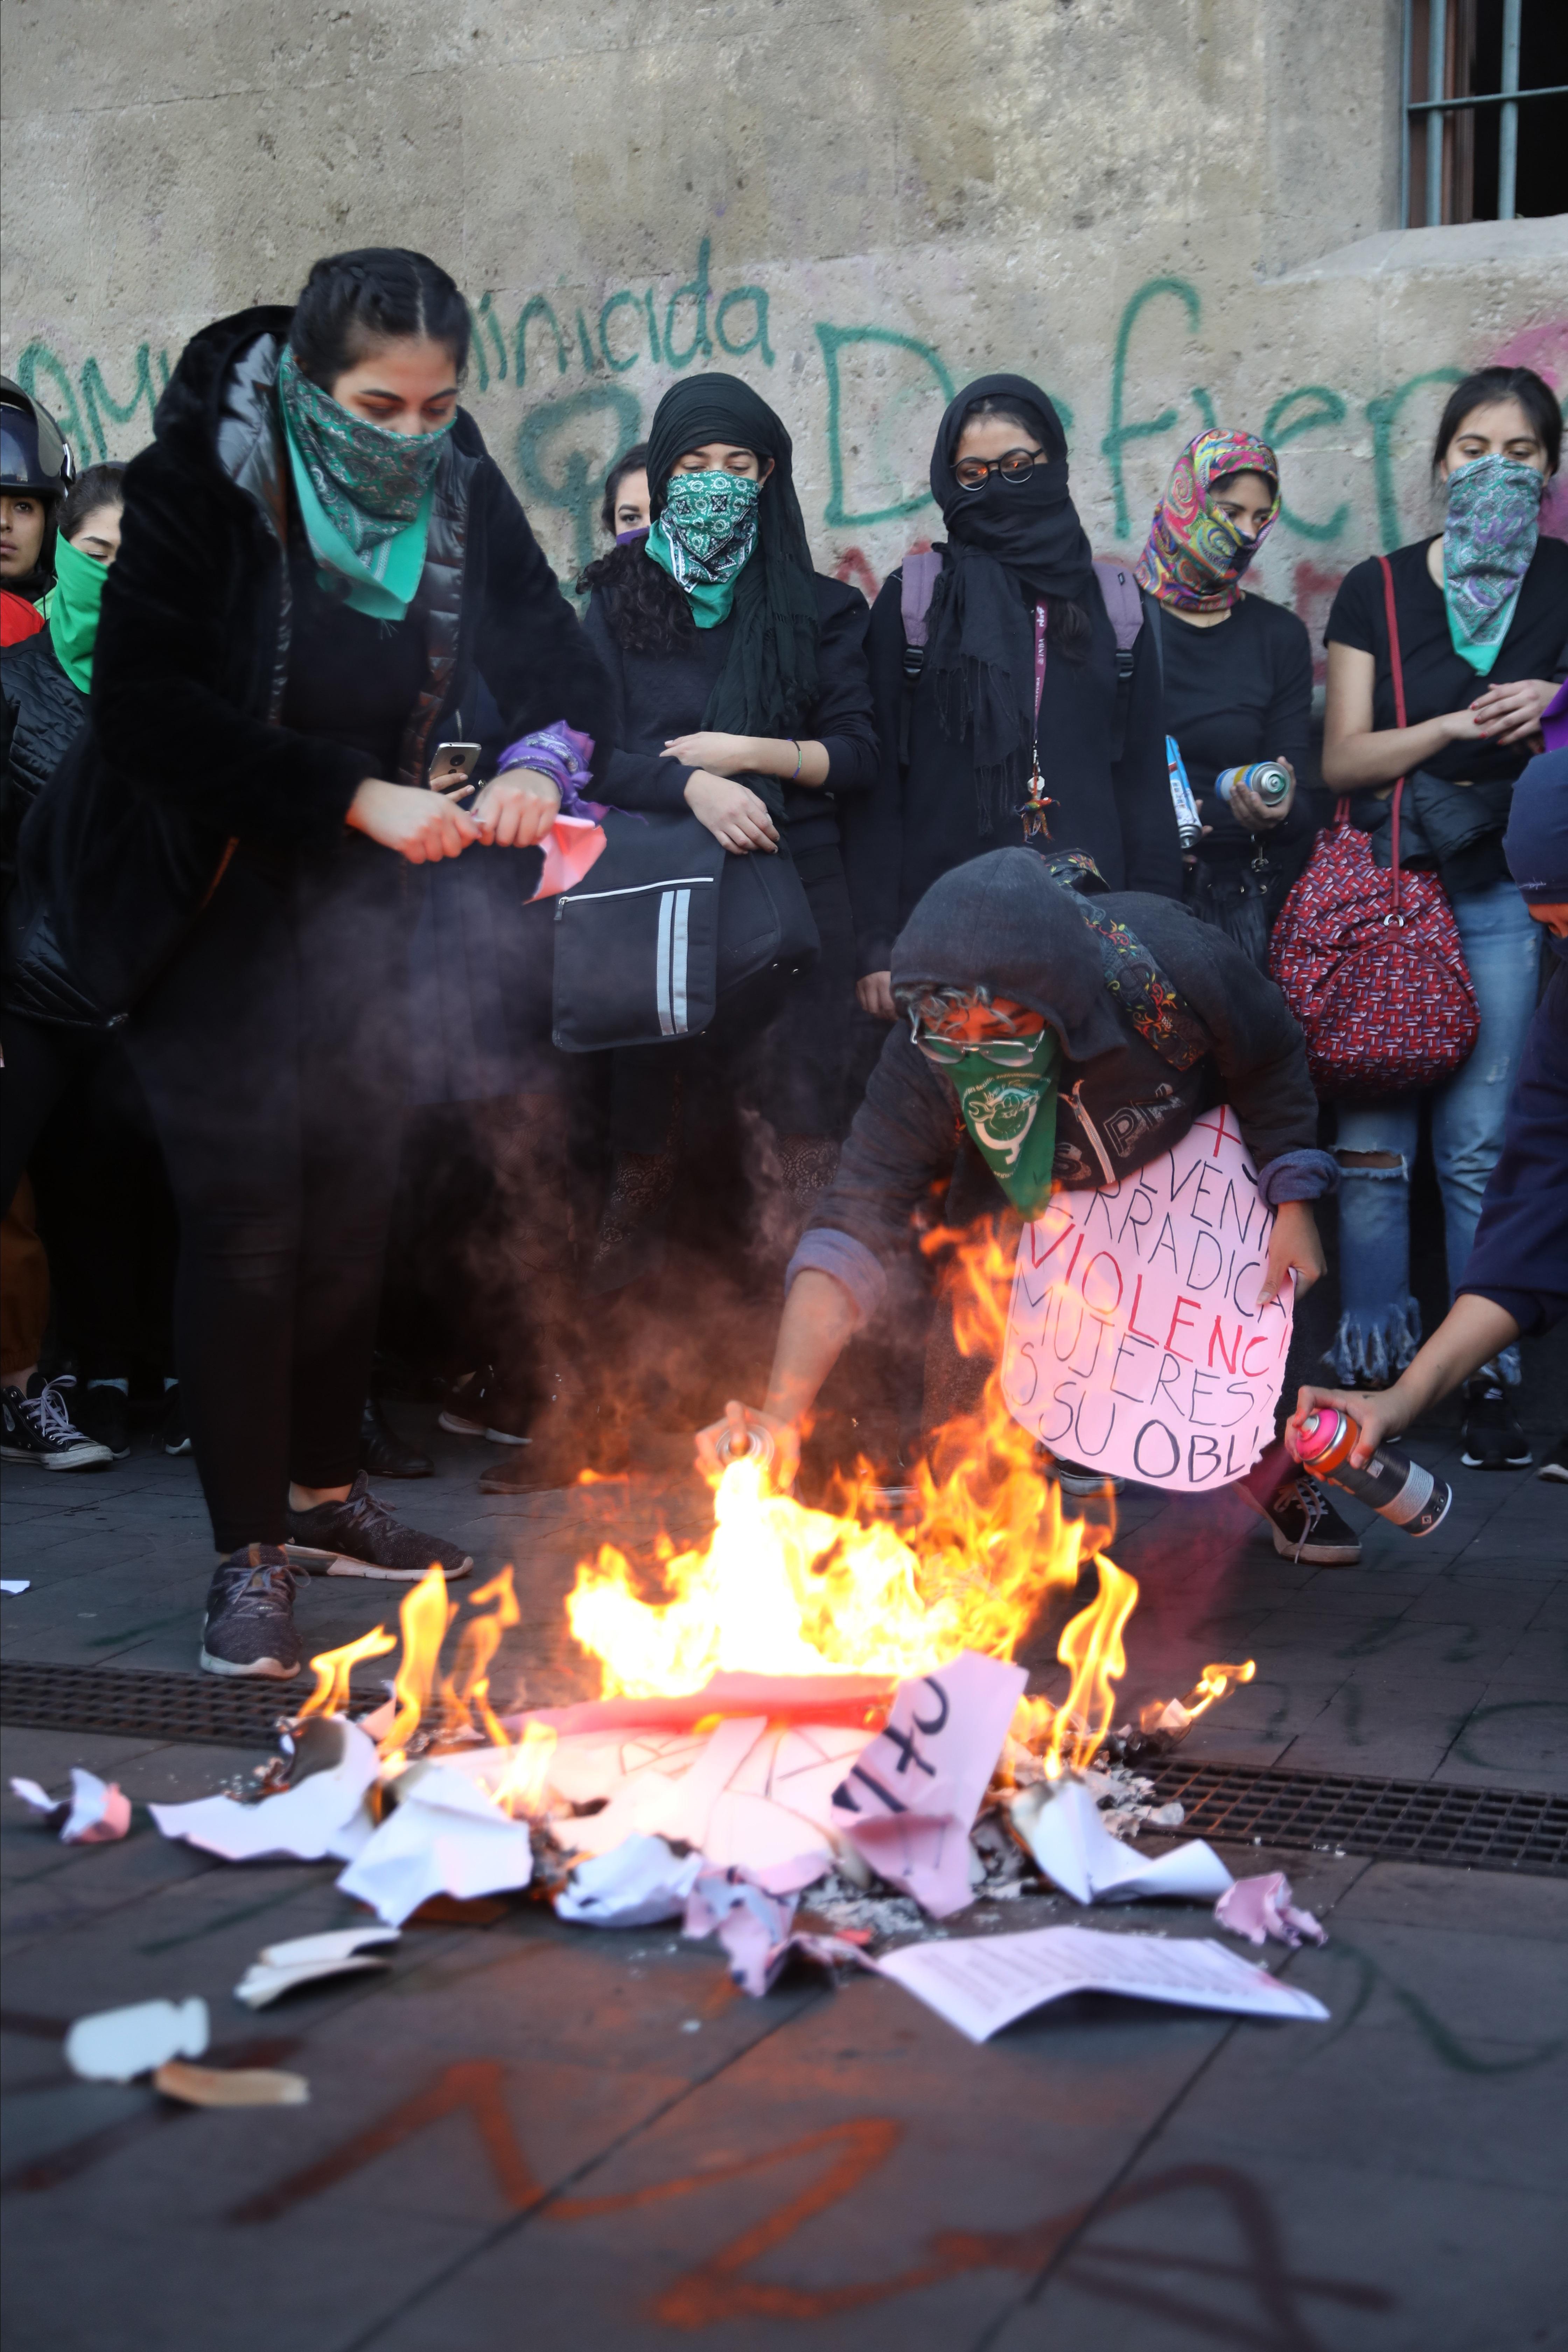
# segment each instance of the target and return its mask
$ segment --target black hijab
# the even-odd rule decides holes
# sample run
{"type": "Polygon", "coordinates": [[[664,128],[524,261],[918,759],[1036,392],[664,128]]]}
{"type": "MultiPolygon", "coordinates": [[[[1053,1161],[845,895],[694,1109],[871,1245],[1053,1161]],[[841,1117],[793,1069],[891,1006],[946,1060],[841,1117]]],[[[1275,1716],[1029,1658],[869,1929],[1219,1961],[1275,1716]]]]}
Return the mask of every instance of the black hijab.
{"type": "MultiPolygon", "coordinates": [[[[704,727],[728,732],[784,738],[798,736],[817,698],[819,623],[812,561],[803,517],[793,482],[791,438],[778,415],[748,384],[724,373],[706,373],[677,382],[658,402],[648,436],[647,470],[652,517],[658,520],[675,463],[687,452],[721,441],[773,461],[758,499],[758,546],[736,582],[731,648],[704,714],[704,727]]],[[[782,814],[782,786],[764,792],[764,780],[756,784],[776,816],[782,814]]]]}
{"type": "Polygon", "coordinates": [[[947,529],[946,562],[932,608],[927,661],[933,673],[942,731],[971,745],[982,831],[992,832],[1023,797],[1035,731],[1032,605],[1086,597],[1092,574],[1092,551],[1069,497],[1065,433],[1049,397],[1027,378],[997,373],[973,381],[951,403],[939,427],[931,465],[931,487],[947,529]],[[1037,416],[1047,457],[1023,483],[1008,484],[994,472],[976,491],[962,491],[952,468],[964,423],[977,402],[996,396],[1037,416]]]}

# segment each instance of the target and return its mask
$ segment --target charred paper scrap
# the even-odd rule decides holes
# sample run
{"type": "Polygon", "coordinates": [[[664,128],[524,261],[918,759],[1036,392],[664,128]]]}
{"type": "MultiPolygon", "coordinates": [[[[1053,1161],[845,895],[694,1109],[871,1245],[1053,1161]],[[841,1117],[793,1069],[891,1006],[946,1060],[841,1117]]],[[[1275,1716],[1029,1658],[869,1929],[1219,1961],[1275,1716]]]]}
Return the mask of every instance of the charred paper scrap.
{"type": "Polygon", "coordinates": [[[106,1783],[84,1768],[71,1767],[71,1797],[51,1798],[45,1790],[30,1779],[12,1778],[11,1786],[15,1793],[43,1816],[50,1828],[58,1822],[60,1842],[67,1844],[93,1844],[116,1841],[126,1836],[131,1822],[131,1804],[116,1783],[106,1783]]]}

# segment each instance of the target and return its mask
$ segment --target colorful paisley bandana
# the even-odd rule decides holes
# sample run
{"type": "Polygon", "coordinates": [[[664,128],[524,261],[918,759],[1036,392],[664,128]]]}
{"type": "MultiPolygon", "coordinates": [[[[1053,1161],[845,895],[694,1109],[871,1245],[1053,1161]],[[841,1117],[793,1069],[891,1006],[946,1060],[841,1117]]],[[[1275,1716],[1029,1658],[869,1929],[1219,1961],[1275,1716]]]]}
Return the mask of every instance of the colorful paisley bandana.
{"type": "Polygon", "coordinates": [[[1488,455],[1457,467],[1449,477],[1444,538],[1444,594],[1454,650],[1481,677],[1489,675],[1510,628],[1523,578],[1536,551],[1544,477],[1535,467],[1500,455],[1488,455]]]}
{"type": "Polygon", "coordinates": [[[423,435],[405,436],[352,414],[303,375],[290,349],[286,348],[279,367],[278,389],[291,446],[307,473],[321,509],[340,537],[362,558],[413,523],[429,492],[454,420],[423,435]]]}
{"type": "Polygon", "coordinates": [[[736,582],[757,544],[760,481],[722,470],[671,474],[661,510],[647,535],[647,552],[689,593],[697,626],[708,629],[727,619],[732,605],[736,582]]]}
{"type": "Polygon", "coordinates": [[[1188,611],[1213,612],[1229,608],[1239,595],[1241,577],[1257,553],[1279,510],[1279,467],[1273,451],[1249,434],[1215,431],[1199,435],[1176,461],[1168,488],[1155,511],[1146,547],[1135,568],[1139,583],[1163,603],[1188,611]],[[1208,501],[1213,484],[1241,471],[1258,472],[1274,485],[1274,505],[1254,541],[1247,541],[1228,520],[1211,510],[1208,501]]]}
{"type": "Polygon", "coordinates": [[[947,1072],[956,1090],[964,1124],[1008,1200],[1026,1217],[1036,1214],[1050,1192],[1057,1126],[1057,1076],[1061,1055],[1060,1040],[1048,1027],[1037,1037],[1028,1068],[1001,1070],[986,1059],[981,1047],[966,1052],[947,1072]]]}

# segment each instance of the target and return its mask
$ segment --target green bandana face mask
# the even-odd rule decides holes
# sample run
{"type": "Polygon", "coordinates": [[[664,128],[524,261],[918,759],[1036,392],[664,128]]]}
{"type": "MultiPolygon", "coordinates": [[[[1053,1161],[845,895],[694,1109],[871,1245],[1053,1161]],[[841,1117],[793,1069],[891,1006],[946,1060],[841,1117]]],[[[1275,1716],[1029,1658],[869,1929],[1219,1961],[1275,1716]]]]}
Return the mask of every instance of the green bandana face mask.
{"type": "Polygon", "coordinates": [[[423,436],[403,436],[352,414],[303,375],[287,347],[279,366],[278,390],[294,485],[310,548],[324,572],[349,583],[345,601],[353,608],[379,619],[403,619],[422,578],[436,473],[452,430],[452,421],[423,436]]]}
{"type": "Polygon", "coordinates": [[[89,692],[93,655],[99,625],[102,595],[110,567],[81,551],[62,537],[57,540],[55,553],[57,583],[48,599],[47,619],[54,650],[62,668],[79,693],[89,692]]]}
{"type": "Polygon", "coordinates": [[[1448,478],[1444,544],[1444,593],[1453,649],[1482,677],[1490,673],[1510,627],[1524,577],[1537,549],[1544,478],[1534,467],[1497,455],[1489,455],[1458,467],[1448,478]]]}
{"type": "Polygon", "coordinates": [[[1037,1213],[1049,1195],[1056,1139],[1057,1079],[1062,1047],[1055,1032],[1047,1028],[1035,1041],[1027,1066],[1002,1070],[986,1059],[984,1046],[968,1049],[945,1070],[957,1092],[965,1126],[1010,1202],[1027,1217],[1037,1213]]]}
{"type": "Polygon", "coordinates": [[[712,627],[726,619],[732,606],[735,582],[755,549],[758,526],[757,511],[761,485],[756,479],[721,471],[672,474],[667,488],[663,510],[647,535],[646,552],[688,593],[698,627],[712,627]]]}

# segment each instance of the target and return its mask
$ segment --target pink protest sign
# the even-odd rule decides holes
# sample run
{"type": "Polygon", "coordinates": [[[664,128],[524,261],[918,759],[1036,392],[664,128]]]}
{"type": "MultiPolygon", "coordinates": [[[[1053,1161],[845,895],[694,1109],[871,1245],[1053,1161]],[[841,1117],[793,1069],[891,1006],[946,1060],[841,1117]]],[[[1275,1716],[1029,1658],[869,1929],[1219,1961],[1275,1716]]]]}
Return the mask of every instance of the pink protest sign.
{"type": "Polygon", "coordinates": [[[1024,1229],[1016,1265],[1002,1382],[1009,1410],[1055,1454],[1104,1472],[1173,1490],[1199,1492],[1241,1477],[1272,1437],[1291,1328],[1291,1284],[1265,1308],[1258,1304],[1275,1213],[1263,1200],[1233,1111],[1223,1106],[1200,1117],[1179,1144],[1110,1188],[1054,1192],[1046,1211],[1024,1229]]]}

